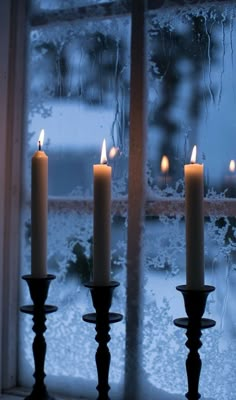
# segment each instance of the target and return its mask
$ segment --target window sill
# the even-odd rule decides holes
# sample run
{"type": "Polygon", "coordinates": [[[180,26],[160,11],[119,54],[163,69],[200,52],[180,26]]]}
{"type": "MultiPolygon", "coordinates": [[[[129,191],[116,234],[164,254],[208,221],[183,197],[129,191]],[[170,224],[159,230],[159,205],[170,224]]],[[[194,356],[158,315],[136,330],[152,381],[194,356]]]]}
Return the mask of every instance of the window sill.
{"type": "MultiPolygon", "coordinates": [[[[15,387],[15,388],[8,390],[0,396],[0,400],[18,400],[25,399],[25,397],[29,395],[30,390],[20,387],[15,387]]],[[[87,398],[81,397],[73,398],[75,397],[66,397],[58,395],[54,393],[51,393],[56,400],[88,400],[87,398]]]]}
{"type": "Polygon", "coordinates": [[[21,396],[14,396],[5,394],[1,396],[1,400],[19,400],[21,396]]]}

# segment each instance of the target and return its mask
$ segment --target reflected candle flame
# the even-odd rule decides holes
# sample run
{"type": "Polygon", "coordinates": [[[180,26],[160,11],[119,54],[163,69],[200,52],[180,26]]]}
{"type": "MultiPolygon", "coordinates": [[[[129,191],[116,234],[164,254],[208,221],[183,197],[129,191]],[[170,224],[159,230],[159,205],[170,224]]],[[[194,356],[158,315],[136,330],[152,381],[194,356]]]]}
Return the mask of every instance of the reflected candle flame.
{"type": "Polygon", "coordinates": [[[190,161],[192,164],[196,163],[197,149],[196,144],[193,148],[191,157],[190,161]]]}
{"type": "Polygon", "coordinates": [[[100,163],[103,164],[107,164],[107,160],[106,149],[106,140],[104,139],[103,141],[101,153],[100,163]]]}
{"type": "Polygon", "coordinates": [[[109,154],[109,158],[112,159],[116,157],[118,155],[119,151],[119,147],[117,147],[113,146],[110,150],[109,154]]]}
{"type": "Polygon", "coordinates": [[[234,171],[235,173],[235,161],[233,160],[231,160],[229,166],[229,171],[233,173],[234,171]]]}
{"type": "Polygon", "coordinates": [[[161,163],[161,169],[162,173],[166,174],[167,172],[168,174],[169,168],[169,160],[167,156],[165,154],[162,158],[161,163]]]}

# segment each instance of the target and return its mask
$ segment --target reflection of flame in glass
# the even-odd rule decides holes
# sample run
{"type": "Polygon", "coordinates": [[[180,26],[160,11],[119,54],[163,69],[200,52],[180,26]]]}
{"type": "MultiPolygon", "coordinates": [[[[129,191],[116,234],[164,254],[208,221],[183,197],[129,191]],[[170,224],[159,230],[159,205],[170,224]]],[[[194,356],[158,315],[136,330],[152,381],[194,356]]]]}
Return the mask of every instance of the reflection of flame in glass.
{"type": "Polygon", "coordinates": [[[167,173],[169,170],[169,161],[167,156],[165,154],[162,158],[161,163],[161,169],[162,173],[167,173]]]}
{"type": "Polygon", "coordinates": [[[192,163],[196,163],[196,161],[197,149],[196,144],[193,148],[190,162],[192,163]]]}
{"type": "Polygon", "coordinates": [[[229,166],[229,171],[231,172],[235,172],[235,161],[233,160],[231,160],[229,166]]]}
{"type": "Polygon", "coordinates": [[[119,147],[115,147],[113,146],[110,150],[109,154],[109,158],[113,159],[113,158],[117,156],[119,152],[119,147]]]}
{"type": "Polygon", "coordinates": [[[106,140],[104,139],[103,141],[101,153],[100,163],[103,164],[107,164],[106,148],[106,140]]]}
{"type": "Polygon", "coordinates": [[[40,135],[38,141],[39,146],[43,146],[44,139],[44,135],[45,133],[43,128],[40,133],[40,135]]]}

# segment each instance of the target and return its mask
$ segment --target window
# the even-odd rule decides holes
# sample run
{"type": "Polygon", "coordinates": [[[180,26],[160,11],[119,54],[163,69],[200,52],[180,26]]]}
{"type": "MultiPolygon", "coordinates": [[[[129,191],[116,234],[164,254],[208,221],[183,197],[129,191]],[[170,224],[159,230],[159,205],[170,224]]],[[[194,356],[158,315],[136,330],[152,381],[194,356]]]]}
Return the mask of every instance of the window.
{"type": "MultiPolygon", "coordinates": [[[[147,16],[148,74],[148,120],[146,162],[146,193],[143,253],[138,254],[137,263],[141,268],[134,269],[136,254],[129,243],[128,254],[134,257],[126,269],[126,246],[131,227],[127,223],[127,195],[129,190],[129,207],[136,208],[134,193],[139,188],[135,168],[138,156],[136,150],[144,157],[140,143],[135,143],[135,135],[129,132],[129,106],[131,85],[129,71],[133,56],[130,44],[131,21],[129,4],[94,2],[51,2],[31,1],[28,42],[27,99],[27,133],[25,149],[24,196],[25,201],[22,212],[22,274],[30,270],[30,244],[29,195],[30,160],[39,131],[44,126],[48,140],[45,148],[49,157],[49,270],[58,276],[50,290],[50,302],[59,306],[58,312],[48,318],[47,342],[48,346],[46,370],[50,388],[62,392],[70,389],[70,394],[92,396],[95,392],[96,372],[94,362],[95,349],[94,332],[81,319],[82,314],[92,309],[89,293],[82,285],[89,275],[92,228],[92,164],[98,161],[102,136],[107,136],[109,147],[119,147],[119,152],[111,161],[113,168],[113,230],[112,265],[113,277],[122,284],[115,292],[113,308],[127,316],[127,320],[112,327],[110,347],[112,358],[110,375],[111,395],[119,396],[131,381],[137,383],[141,376],[146,393],[164,398],[168,393],[171,399],[185,392],[186,380],[183,370],[186,355],[184,332],[173,326],[173,319],[184,314],[183,301],[174,286],[185,282],[185,274],[183,165],[189,160],[191,146],[197,142],[199,158],[205,164],[206,218],[205,231],[206,283],[215,284],[217,291],[209,297],[207,313],[217,320],[217,327],[204,333],[201,353],[203,362],[200,391],[215,400],[235,398],[234,378],[235,362],[231,355],[235,348],[234,296],[235,264],[235,174],[227,170],[229,161],[234,158],[235,125],[234,116],[235,96],[234,55],[235,39],[234,28],[235,6],[220,2],[178,5],[168,2],[156,10],[151,2],[147,16]],[[168,155],[171,170],[165,175],[159,171],[162,154],[168,155]],[[132,151],[131,144],[138,146],[132,151]],[[222,364],[228,367],[221,371],[222,364]]],[[[20,315],[19,383],[23,385],[32,385],[31,318],[20,315]]],[[[30,301],[23,281],[21,287],[21,303],[30,301]]],[[[140,240],[139,220],[134,226],[134,238],[140,240]]]]}

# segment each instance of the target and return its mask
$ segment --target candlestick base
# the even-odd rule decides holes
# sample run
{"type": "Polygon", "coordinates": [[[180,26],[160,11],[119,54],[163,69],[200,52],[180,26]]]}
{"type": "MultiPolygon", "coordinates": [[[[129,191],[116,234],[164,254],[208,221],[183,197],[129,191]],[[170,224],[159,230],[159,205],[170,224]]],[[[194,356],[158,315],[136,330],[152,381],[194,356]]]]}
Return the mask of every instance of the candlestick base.
{"type": "Polygon", "coordinates": [[[95,328],[97,333],[94,339],[97,341],[98,345],[97,351],[95,356],[98,376],[98,384],[96,388],[99,394],[97,399],[102,400],[110,400],[108,393],[110,389],[108,378],[109,376],[109,370],[111,357],[109,349],[107,345],[111,338],[109,334],[110,328],[110,324],[118,322],[122,320],[123,316],[118,313],[110,313],[109,311],[112,301],[113,290],[120,284],[116,281],[112,281],[106,286],[97,286],[90,282],[85,284],[90,290],[94,307],[97,313],[85,314],[82,319],[86,322],[97,324],[95,328]]]}
{"type": "Polygon", "coordinates": [[[52,313],[56,311],[58,307],[51,305],[44,305],[48,295],[49,286],[51,282],[56,276],[49,274],[43,278],[35,278],[30,275],[25,275],[21,277],[27,282],[33,304],[20,307],[21,312],[32,315],[34,323],[32,329],[35,333],[35,337],[32,345],[35,368],[34,376],[35,380],[31,394],[24,399],[27,400],[53,400],[55,399],[48,394],[44,379],[46,375],[44,371],[44,366],[46,351],[46,342],[44,337],[44,333],[47,329],[45,324],[46,320],[46,314],[52,313]]]}
{"type": "Polygon", "coordinates": [[[200,338],[202,334],[200,330],[215,326],[215,321],[211,319],[202,318],[203,313],[204,314],[207,298],[210,293],[216,289],[212,286],[206,285],[200,290],[191,290],[185,285],[181,285],[175,288],[183,294],[185,307],[188,318],[179,318],[174,320],[174,324],[178,327],[187,329],[186,335],[188,339],[185,344],[189,351],[186,361],[186,367],[188,382],[188,391],[185,395],[186,398],[190,400],[198,400],[201,396],[198,391],[201,368],[202,363],[198,351],[202,345],[200,338]]]}

